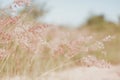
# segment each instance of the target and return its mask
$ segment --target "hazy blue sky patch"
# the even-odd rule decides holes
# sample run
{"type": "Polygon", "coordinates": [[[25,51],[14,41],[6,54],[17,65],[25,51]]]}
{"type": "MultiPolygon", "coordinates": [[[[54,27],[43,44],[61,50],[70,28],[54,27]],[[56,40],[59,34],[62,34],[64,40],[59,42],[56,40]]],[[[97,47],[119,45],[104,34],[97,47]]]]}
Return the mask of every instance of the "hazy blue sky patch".
{"type": "Polygon", "coordinates": [[[118,17],[120,14],[120,0],[49,0],[49,1],[47,0],[45,1],[48,1],[48,6],[52,7],[52,8],[49,14],[46,16],[45,21],[51,23],[63,24],[67,24],[76,25],[81,24],[86,21],[86,20],[92,13],[97,14],[104,14],[108,20],[114,21],[117,22],[118,18],[118,17]]]}

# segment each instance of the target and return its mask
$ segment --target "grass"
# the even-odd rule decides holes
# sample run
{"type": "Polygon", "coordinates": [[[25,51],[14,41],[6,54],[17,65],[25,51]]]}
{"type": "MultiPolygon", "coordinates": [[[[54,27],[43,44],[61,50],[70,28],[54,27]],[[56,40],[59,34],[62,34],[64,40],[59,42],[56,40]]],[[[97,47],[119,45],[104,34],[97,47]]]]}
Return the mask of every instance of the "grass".
{"type": "Polygon", "coordinates": [[[63,30],[59,28],[57,28],[57,31],[53,33],[57,35],[52,36],[52,34],[51,30],[56,29],[55,27],[51,28],[42,29],[44,30],[43,33],[39,32],[38,33],[35,29],[33,32],[29,32],[29,29],[24,31],[19,34],[21,35],[11,35],[11,40],[10,40],[4,45],[1,44],[1,49],[5,48],[6,52],[8,52],[6,57],[3,57],[0,61],[0,71],[1,77],[7,76],[24,75],[28,75],[30,78],[31,76],[33,77],[42,75],[47,72],[56,70],[60,70],[65,69],[62,67],[69,67],[73,66],[78,65],[81,58],[87,55],[93,55],[100,59],[104,59],[114,64],[119,63],[119,50],[118,53],[114,53],[118,49],[114,49],[120,47],[116,41],[120,41],[115,38],[116,39],[110,39],[110,41],[104,42],[101,41],[105,38],[104,35],[106,34],[102,33],[100,38],[98,35],[100,34],[97,32],[95,36],[91,34],[81,33],[81,32],[77,30],[63,30]],[[101,48],[99,44],[96,43],[101,42],[99,43],[104,44],[104,49],[101,48]],[[51,34],[52,38],[51,40],[50,38],[48,43],[48,38],[51,36],[46,34],[50,34],[51,34]],[[102,51],[106,51],[107,55],[102,54],[102,51]],[[66,35],[66,31],[67,32],[69,31],[70,35],[66,35]],[[93,36],[91,40],[87,40],[90,39],[89,36],[93,36]],[[44,34],[46,35],[40,36],[38,35],[40,34],[44,34]],[[62,36],[63,32],[66,36],[62,36]],[[42,42],[40,40],[36,40],[40,38],[41,38],[42,42]],[[63,40],[63,39],[67,41],[66,42],[64,41],[63,40]],[[20,39],[19,36],[22,36],[20,39]],[[71,35],[73,36],[75,37],[71,37],[71,35]],[[113,45],[112,47],[109,45],[113,45]],[[80,33],[81,35],[81,36],[79,35],[80,33]],[[89,49],[88,50],[88,51],[85,50],[89,49]]]}
{"type": "MultiPolygon", "coordinates": [[[[103,59],[108,62],[109,62],[113,65],[116,64],[120,64],[120,49],[119,51],[120,43],[120,38],[119,36],[120,32],[120,28],[118,25],[109,23],[104,21],[104,23],[100,23],[89,25],[85,25],[79,29],[74,29],[72,30],[68,28],[62,28],[57,26],[53,26],[36,22],[34,20],[26,21],[26,16],[22,16],[17,19],[6,17],[5,18],[0,24],[0,76],[1,79],[7,76],[10,77],[18,75],[18,76],[22,76],[24,75],[34,79],[36,77],[45,75],[49,73],[50,72],[58,70],[62,70],[76,66],[80,66],[82,65],[80,62],[82,58],[91,55],[96,57],[95,60],[97,60],[97,59],[103,59]],[[3,23],[4,21],[4,25],[1,25],[3,23]]],[[[95,62],[97,61],[93,61],[93,63],[95,62]]],[[[2,19],[1,16],[0,19],[2,19]]]]}

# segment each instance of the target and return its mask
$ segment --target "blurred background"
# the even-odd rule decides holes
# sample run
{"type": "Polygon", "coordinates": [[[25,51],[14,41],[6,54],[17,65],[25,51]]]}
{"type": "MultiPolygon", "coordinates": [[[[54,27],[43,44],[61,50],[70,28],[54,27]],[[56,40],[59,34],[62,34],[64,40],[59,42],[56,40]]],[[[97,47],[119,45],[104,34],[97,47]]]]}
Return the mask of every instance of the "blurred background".
{"type": "MultiPolygon", "coordinates": [[[[111,21],[117,23],[119,22],[120,10],[120,1],[118,0],[88,0],[90,1],[86,0],[73,0],[75,1],[71,0],[32,0],[36,6],[37,7],[39,7],[44,10],[47,10],[47,12],[44,17],[43,17],[39,20],[46,23],[62,25],[68,25],[74,27],[78,27],[80,25],[84,24],[89,17],[94,16],[104,15],[105,19],[109,21],[111,21]]],[[[7,7],[5,6],[13,2],[13,0],[0,0],[0,7],[2,8],[7,7]]]]}

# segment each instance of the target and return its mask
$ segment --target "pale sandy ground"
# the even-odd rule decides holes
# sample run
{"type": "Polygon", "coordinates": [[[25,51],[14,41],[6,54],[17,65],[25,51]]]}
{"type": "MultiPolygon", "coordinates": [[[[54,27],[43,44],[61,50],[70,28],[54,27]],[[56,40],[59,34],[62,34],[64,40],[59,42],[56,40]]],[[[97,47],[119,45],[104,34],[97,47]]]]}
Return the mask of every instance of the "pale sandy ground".
{"type": "Polygon", "coordinates": [[[33,78],[33,79],[22,77],[17,76],[13,78],[7,78],[3,80],[120,80],[120,66],[114,66],[116,67],[112,67],[108,69],[109,68],[105,68],[91,67],[79,67],[66,70],[57,72],[52,72],[47,75],[45,75],[41,77],[33,78]]]}

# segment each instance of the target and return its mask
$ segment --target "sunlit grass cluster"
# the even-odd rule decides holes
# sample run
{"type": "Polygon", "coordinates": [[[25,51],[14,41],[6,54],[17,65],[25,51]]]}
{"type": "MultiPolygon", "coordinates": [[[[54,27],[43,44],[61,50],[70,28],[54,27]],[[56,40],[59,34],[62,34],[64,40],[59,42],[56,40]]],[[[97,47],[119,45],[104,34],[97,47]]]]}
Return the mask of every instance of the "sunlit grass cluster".
{"type": "Polygon", "coordinates": [[[91,66],[95,66],[103,68],[108,68],[112,65],[120,63],[120,49],[119,51],[120,43],[120,38],[119,36],[120,32],[120,27],[119,25],[103,22],[105,23],[100,23],[103,25],[95,24],[88,24],[78,29],[71,29],[63,27],[61,27],[53,25],[39,23],[33,20],[27,21],[25,21],[26,17],[26,16],[22,15],[21,16],[15,17],[8,17],[0,16],[0,77],[1,79],[7,76],[7,77],[22,76],[27,76],[34,79],[34,77],[40,77],[49,73],[53,71],[60,70],[77,66],[85,66],[89,67],[91,66]],[[98,27],[102,27],[99,30],[98,27]]]}
{"type": "MultiPolygon", "coordinates": [[[[50,25],[38,24],[32,27],[28,23],[27,25],[23,25],[19,27],[18,24],[14,24],[15,27],[9,32],[10,31],[3,32],[2,30],[2,33],[0,37],[1,42],[0,47],[0,56],[1,54],[0,61],[0,76],[9,76],[22,75],[26,75],[30,77],[34,77],[43,75],[48,73],[52,71],[61,70],[67,67],[68,68],[78,66],[82,66],[83,63],[86,66],[92,66],[96,65],[99,67],[104,65],[102,64],[107,65],[107,63],[103,63],[99,62],[99,60],[96,62],[97,59],[92,59],[95,57],[90,57],[91,59],[88,58],[88,62],[84,61],[83,57],[84,57],[88,55],[95,56],[99,59],[104,60],[112,64],[119,63],[120,59],[119,58],[119,52],[118,54],[115,50],[117,49],[112,49],[110,45],[112,44],[116,44],[115,46],[113,47],[118,48],[116,47],[120,45],[116,45],[117,36],[118,35],[114,34],[109,35],[104,33],[97,33],[86,29],[84,30],[72,29],[61,28],[56,26],[50,25]],[[27,29],[26,26],[30,26],[27,29]],[[7,35],[9,35],[9,40],[7,36],[7,35]],[[96,64],[101,63],[98,65],[96,64]]],[[[11,27],[13,26],[8,26],[11,27]]]]}

